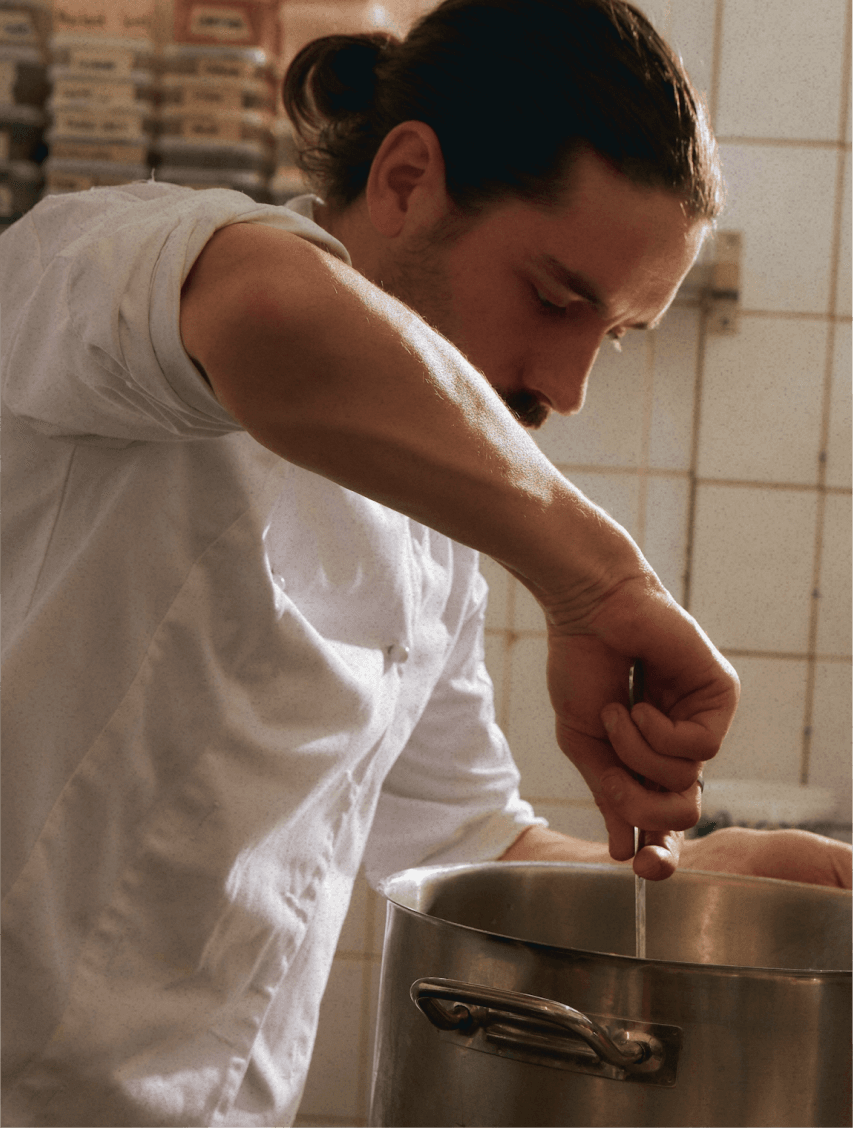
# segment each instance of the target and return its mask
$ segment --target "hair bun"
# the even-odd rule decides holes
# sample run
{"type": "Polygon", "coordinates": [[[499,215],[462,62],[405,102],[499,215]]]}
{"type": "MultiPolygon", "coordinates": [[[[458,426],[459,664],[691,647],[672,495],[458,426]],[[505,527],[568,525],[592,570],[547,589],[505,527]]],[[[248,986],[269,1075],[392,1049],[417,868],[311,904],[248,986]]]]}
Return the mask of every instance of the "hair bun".
{"type": "Polygon", "coordinates": [[[317,49],[311,80],[311,89],[317,108],[332,118],[359,114],[369,111],[373,103],[376,89],[376,67],[380,59],[395,38],[387,33],[368,33],[356,35],[335,35],[326,37],[308,45],[317,49]]]}

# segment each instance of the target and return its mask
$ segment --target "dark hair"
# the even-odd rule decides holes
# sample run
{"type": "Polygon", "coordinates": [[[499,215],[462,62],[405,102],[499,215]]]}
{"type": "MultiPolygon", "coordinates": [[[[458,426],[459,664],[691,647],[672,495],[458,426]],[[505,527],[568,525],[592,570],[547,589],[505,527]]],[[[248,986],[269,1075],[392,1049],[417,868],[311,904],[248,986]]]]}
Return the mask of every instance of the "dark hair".
{"type": "Polygon", "coordinates": [[[593,148],[637,184],[669,190],[683,197],[695,217],[713,221],[722,209],[723,185],[715,143],[702,102],[677,57],[642,14],[625,0],[447,0],[413,26],[404,42],[384,33],[327,36],[310,42],[295,57],[284,80],[284,104],[298,138],[300,166],[331,205],[345,208],[364,191],[373,159],[386,135],[399,123],[413,119],[428,124],[438,136],[444,159],[448,194],[462,212],[475,212],[486,204],[513,194],[541,202],[553,202],[563,197],[572,157],[585,147],[593,148]]]}

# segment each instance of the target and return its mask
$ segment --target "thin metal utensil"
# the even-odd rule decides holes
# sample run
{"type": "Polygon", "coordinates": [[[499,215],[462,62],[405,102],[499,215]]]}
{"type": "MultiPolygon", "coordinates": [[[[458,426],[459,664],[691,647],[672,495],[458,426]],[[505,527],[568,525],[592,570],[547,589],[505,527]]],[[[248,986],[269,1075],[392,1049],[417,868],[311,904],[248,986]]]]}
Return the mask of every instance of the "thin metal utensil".
{"type": "MultiPolygon", "coordinates": [[[[646,959],[646,881],[635,873],[634,878],[635,926],[635,954],[638,959],[646,959]]],[[[638,658],[632,666],[629,675],[629,711],[638,702],[643,700],[644,690],[644,670],[641,662],[638,658]]],[[[644,844],[644,832],[635,826],[633,833],[634,858],[644,844]]],[[[646,785],[646,780],[637,773],[633,773],[640,782],[646,785]]]]}

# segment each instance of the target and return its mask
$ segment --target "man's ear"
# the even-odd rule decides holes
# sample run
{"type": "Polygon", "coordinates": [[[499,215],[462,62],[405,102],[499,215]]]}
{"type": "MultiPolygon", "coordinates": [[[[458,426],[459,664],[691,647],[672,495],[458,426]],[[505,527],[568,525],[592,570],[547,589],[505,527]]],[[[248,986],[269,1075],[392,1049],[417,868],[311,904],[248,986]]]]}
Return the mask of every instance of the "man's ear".
{"type": "Polygon", "coordinates": [[[418,229],[424,222],[431,224],[446,215],[448,207],[443,156],[437,136],[430,126],[417,121],[399,123],[386,137],[373,160],[366,188],[366,201],[370,218],[376,230],[387,238],[395,238],[405,230],[418,229]]]}

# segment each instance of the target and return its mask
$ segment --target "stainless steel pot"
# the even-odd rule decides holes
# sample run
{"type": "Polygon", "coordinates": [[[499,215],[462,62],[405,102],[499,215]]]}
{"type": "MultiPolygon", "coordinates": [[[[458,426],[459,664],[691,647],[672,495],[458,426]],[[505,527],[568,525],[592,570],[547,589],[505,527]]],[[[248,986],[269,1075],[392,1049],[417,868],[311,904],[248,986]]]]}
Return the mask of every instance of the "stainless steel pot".
{"type": "Polygon", "coordinates": [[[850,1126],[851,1022],[851,894],[845,891],[772,880],[689,872],[647,886],[647,960],[634,959],[633,874],[622,867],[555,863],[493,863],[408,870],[385,881],[381,888],[388,902],[378,1016],[370,1123],[374,1126],[643,1126],[850,1126]]]}

